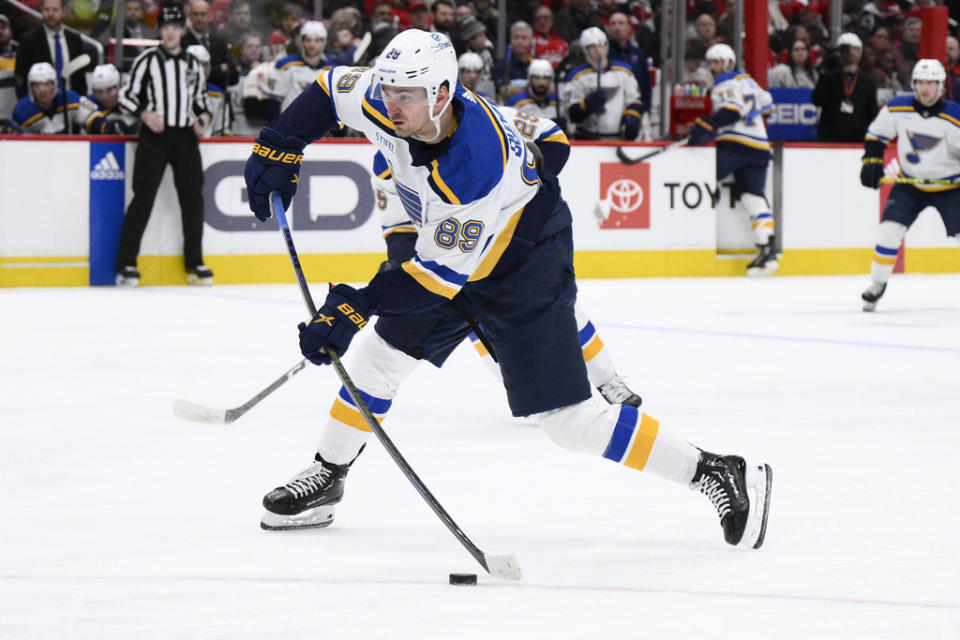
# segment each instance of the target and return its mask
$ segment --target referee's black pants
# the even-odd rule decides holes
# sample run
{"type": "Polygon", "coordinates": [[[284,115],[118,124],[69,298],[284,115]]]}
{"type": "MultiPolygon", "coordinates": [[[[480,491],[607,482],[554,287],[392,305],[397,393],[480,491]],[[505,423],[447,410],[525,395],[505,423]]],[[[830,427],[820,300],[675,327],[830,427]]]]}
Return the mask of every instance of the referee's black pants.
{"type": "Polygon", "coordinates": [[[133,170],[133,198],[127,209],[123,222],[116,267],[118,272],[126,266],[136,266],[141,240],[151,214],[157,193],[167,164],[172,166],[175,185],[180,206],[184,238],[184,258],[186,270],[191,270],[202,264],[203,202],[202,192],[203,172],[197,136],[191,127],[181,128],[166,127],[160,134],[156,134],[144,125],[140,129],[133,170]]]}

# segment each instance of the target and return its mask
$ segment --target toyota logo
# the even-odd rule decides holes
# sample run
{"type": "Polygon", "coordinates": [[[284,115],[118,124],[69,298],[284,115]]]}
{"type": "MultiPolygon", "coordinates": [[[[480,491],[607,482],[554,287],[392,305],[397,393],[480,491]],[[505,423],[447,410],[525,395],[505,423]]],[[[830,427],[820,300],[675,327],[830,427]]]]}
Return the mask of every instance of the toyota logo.
{"type": "Polygon", "coordinates": [[[625,178],[621,178],[613,182],[608,188],[606,194],[605,199],[609,201],[612,210],[623,214],[630,213],[640,207],[643,202],[644,196],[643,190],[639,184],[633,180],[625,178]]]}

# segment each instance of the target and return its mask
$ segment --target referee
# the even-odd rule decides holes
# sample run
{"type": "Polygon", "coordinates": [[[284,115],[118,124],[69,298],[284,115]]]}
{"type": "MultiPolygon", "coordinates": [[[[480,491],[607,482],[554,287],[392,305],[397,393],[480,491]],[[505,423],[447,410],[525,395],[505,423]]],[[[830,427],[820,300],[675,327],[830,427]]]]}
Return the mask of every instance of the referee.
{"type": "Polygon", "coordinates": [[[134,61],[129,78],[119,97],[119,106],[123,110],[142,119],[133,170],[133,198],[129,205],[123,222],[116,266],[118,285],[137,286],[140,276],[136,263],[142,237],[150,217],[161,180],[167,164],[171,164],[180,206],[184,238],[184,261],[189,283],[210,285],[213,281],[213,272],[204,265],[202,256],[203,204],[202,192],[203,174],[198,139],[209,123],[211,116],[207,109],[204,74],[201,62],[181,48],[185,19],[182,9],[176,5],[162,6],[158,20],[161,45],[142,52],[134,61]]]}

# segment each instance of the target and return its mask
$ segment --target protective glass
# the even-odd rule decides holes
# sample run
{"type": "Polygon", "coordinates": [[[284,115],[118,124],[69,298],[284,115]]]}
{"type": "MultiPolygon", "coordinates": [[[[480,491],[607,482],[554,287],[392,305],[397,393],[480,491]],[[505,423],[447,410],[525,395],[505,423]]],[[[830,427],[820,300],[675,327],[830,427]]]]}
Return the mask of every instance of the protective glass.
{"type": "Polygon", "coordinates": [[[408,107],[429,106],[427,92],[424,87],[406,87],[386,86],[378,82],[373,85],[372,94],[373,99],[382,100],[384,103],[397,105],[401,107],[408,107]]]}

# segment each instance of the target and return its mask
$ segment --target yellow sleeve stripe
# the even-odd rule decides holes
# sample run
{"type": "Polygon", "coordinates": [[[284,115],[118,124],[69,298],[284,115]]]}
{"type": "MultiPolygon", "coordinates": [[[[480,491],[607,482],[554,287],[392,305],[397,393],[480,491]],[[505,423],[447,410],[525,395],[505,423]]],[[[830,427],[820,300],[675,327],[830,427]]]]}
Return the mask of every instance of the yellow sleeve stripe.
{"type": "Polygon", "coordinates": [[[633,70],[627,67],[620,65],[611,65],[608,71],[619,70],[625,72],[633,76],[633,70]]]}
{"type": "Polygon", "coordinates": [[[301,61],[292,61],[288,63],[287,63],[280,68],[280,70],[285,70],[291,67],[296,66],[304,66],[304,63],[301,61]]]}
{"type": "Polygon", "coordinates": [[[460,291],[441,283],[434,279],[432,275],[416,266],[416,265],[411,259],[401,264],[403,270],[413,277],[419,284],[431,292],[449,299],[454,298],[460,291]]]}
{"type": "Polygon", "coordinates": [[[568,82],[572,82],[576,80],[582,76],[591,73],[595,73],[595,69],[589,68],[582,70],[574,75],[568,82]]]}
{"type": "Polygon", "coordinates": [[[506,226],[499,234],[489,252],[474,272],[468,279],[468,281],[474,281],[482,279],[488,276],[493,270],[513,238],[514,233],[524,208],[520,208],[511,218],[506,226]]]}
{"type": "Polygon", "coordinates": [[[22,126],[25,127],[35,122],[46,115],[42,111],[29,118],[24,122],[22,126]]]}
{"type": "Polygon", "coordinates": [[[317,75],[316,81],[325,93],[330,97],[330,91],[327,84],[325,77],[326,73],[322,73],[317,75]]]}
{"type": "Polygon", "coordinates": [[[417,229],[412,225],[401,227],[396,227],[383,234],[383,238],[386,238],[391,235],[395,233],[417,233],[417,229]]]}
{"type": "Polygon", "coordinates": [[[889,112],[910,112],[915,110],[912,106],[899,106],[891,107],[887,106],[889,112]]]}
{"type": "Polygon", "coordinates": [[[105,116],[107,115],[107,111],[99,111],[90,116],[90,118],[86,121],[85,126],[89,131],[94,118],[95,119],[98,117],[105,116]]]}
{"type": "Polygon", "coordinates": [[[944,119],[950,122],[956,126],[960,127],[960,120],[953,117],[944,113],[939,113],[939,117],[944,119]]]}
{"type": "Polygon", "coordinates": [[[460,201],[444,181],[440,175],[438,169],[438,160],[434,160],[430,163],[431,169],[431,176],[436,186],[446,197],[450,204],[457,205],[461,204],[460,201]]]}
{"type": "Polygon", "coordinates": [[[391,170],[389,167],[386,169],[381,173],[377,176],[382,179],[387,180],[390,178],[391,174],[391,170]]]}
{"type": "Polygon", "coordinates": [[[723,106],[723,109],[729,109],[735,112],[740,115],[742,115],[742,110],[738,107],[734,105],[730,104],[723,106]]]}
{"type": "Polygon", "coordinates": [[[569,141],[566,135],[561,131],[542,140],[542,142],[553,142],[565,144],[569,145],[569,141]]]}
{"type": "Polygon", "coordinates": [[[375,119],[385,127],[392,131],[395,128],[390,120],[370,105],[365,96],[362,100],[362,108],[369,116],[375,119]]]}

